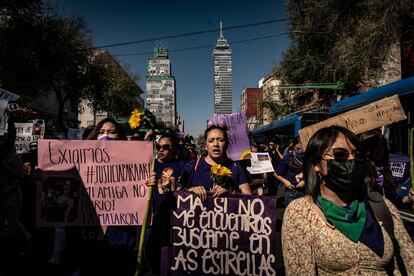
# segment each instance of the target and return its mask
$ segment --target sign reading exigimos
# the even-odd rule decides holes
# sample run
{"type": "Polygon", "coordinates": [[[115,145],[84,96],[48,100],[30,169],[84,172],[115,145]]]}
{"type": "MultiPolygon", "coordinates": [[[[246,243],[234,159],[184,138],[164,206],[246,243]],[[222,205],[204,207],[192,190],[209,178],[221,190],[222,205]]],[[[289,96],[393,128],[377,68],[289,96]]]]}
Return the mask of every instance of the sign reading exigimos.
{"type": "Polygon", "coordinates": [[[351,130],[354,134],[359,134],[369,130],[394,123],[403,120],[407,118],[398,96],[394,94],[394,96],[385,98],[361,107],[331,118],[316,124],[311,125],[299,130],[299,134],[303,147],[306,147],[309,140],[316,131],[324,127],[335,125],[341,126],[351,130]]]}

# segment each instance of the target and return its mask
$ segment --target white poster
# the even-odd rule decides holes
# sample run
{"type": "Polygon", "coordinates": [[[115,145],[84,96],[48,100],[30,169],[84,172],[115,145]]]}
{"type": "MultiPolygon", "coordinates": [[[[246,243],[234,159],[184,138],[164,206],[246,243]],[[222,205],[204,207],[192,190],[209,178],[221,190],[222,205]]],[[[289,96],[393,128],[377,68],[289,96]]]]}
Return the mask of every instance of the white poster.
{"type": "Polygon", "coordinates": [[[274,172],[274,169],[272,165],[270,156],[267,152],[263,153],[258,153],[252,152],[251,155],[251,166],[246,169],[252,174],[258,174],[263,173],[274,172]]]}
{"type": "Polygon", "coordinates": [[[20,154],[29,153],[30,151],[30,144],[34,143],[38,143],[37,142],[39,138],[39,135],[33,135],[33,123],[15,123],[16,133],[16,137],[15,144],[17,153],[20,154]]]}

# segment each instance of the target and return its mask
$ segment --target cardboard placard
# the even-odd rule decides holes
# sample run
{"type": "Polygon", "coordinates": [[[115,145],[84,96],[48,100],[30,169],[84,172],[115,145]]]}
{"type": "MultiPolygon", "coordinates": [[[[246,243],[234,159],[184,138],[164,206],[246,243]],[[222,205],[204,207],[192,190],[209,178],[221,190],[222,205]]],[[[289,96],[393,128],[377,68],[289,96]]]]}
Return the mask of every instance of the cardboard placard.
{"type": "Polygon", "coordinates": [[[312,136],[319,129],[335,125],[344,127],[350,130],[355,134],[359,134],[369,130],[394,123],[403,120],[407,118],[398,96],[394,95],[358,108],[339,115],[328,119],[319,123],[311,125],[299,130],[299,135],[304,149],[312,136]]]}

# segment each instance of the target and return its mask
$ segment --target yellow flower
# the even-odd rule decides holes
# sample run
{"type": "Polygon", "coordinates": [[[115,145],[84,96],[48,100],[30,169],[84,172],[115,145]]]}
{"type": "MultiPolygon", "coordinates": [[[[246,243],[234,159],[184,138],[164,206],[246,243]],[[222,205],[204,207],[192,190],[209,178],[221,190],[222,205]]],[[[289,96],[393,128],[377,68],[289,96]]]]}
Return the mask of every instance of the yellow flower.
{"type": "Polygon", "coordinates": [[[220,176],[227,177],[231,176],[232,174],[231,170],[226,167],[222,166],[220,169],[219,174],[220,176]]]}
{"type": "Polygon", "coordinates": [[[138,109],[134,109],[132,112],[128,121],[131,128],[132,129],[133,129],[137,128],[140,124],[141,120],[141,115],[144,113],[141,113],[138,109]]]}
{"type": "Polygon", "coordinates": [[[230,177],[232,174],[231,170],[226,167],[219,164],[218,164],[211,166],[211,177],[216,184],[221,186],[225,186],[229,183],[227,183],[228,177],[230,177]]]}
{"type": "Polygon", "coordinates": [[[212,166],[211,167],[211,173],[213,176],[218,175],[219,175],[220,169],[221,169],[221,165],[217,164],[212,166]]]}

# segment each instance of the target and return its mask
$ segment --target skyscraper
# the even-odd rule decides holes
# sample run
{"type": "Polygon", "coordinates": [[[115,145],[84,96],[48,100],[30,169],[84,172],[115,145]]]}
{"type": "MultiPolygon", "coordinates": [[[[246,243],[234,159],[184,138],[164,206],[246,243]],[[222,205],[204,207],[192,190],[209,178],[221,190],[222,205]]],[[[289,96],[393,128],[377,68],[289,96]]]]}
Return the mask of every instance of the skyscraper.
{"type": "Polygon", "coordinates": [[[220,36],[215,47],[213,51],[214,73],[214,114],[227,114],[232,113],[232,62],[231,60],[232,56],[231,49],[229,45],[223,35],[222,28],[222,22],[220,22],[220,36]]]}
{"type": "Polygon", "coordinates": [[[176,93],[175,78],[171,74],[171,68],[170,61],[168,58],[168,53],[166,48],[156,47],[154,49],[154,53],[153,57],[148,59],[148,69],[146,77],[147,105],[147,109],[154,114],[158,122],[160,121],[164,122],[166,126],[172,127],[176,127],[176,93]]]}

